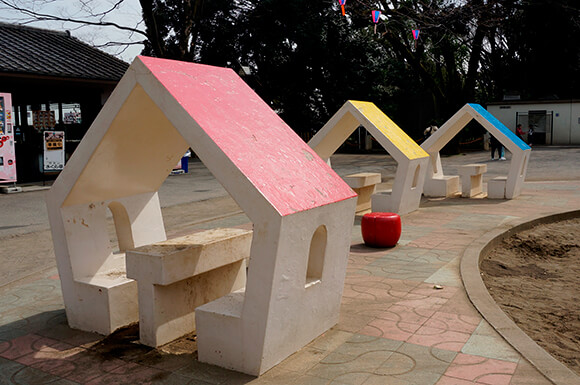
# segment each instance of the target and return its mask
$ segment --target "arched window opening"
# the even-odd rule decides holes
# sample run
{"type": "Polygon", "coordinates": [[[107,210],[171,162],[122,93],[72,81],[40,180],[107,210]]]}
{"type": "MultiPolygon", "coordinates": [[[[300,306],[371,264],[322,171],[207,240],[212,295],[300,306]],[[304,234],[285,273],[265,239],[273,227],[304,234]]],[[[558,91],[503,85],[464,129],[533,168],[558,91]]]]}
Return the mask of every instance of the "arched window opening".
{"type": "Polygon", "coordinates": [[[325,226],[321,225],[316,230],[313,235],[310,245],[307,269],[306,278],[306,283],[305,287],[307,288],[321,281],[322,277],[325,256],[327,243],[327,230],[325,226]]]}
{"type": "Polygon", "coordinates": [[[109,233],[111,242],[111,247],[114,253],[124,253],[126,250],[134,248],[134,242],[131,229],[131,225],[128,214],[124,206],[117,202],[111,202],[108,207],[112,215],[112,223],[108,222],[109,233]]]}
{"type": "Polygon", "coordinates": [[[420,165],[417,165],[416,169],[415,169],[412,185],[413,190],[415,188],[416,188],[419,182],[420,169],[420,165]]]}

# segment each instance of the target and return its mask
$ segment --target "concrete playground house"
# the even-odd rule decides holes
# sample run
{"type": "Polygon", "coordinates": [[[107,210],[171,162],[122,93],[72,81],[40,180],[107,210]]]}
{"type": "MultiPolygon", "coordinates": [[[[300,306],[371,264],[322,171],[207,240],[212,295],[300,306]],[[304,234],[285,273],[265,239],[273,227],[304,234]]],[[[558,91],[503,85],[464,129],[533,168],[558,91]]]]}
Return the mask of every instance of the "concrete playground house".
{"type": "MultiPolygon", "coordinates": [[[[237,263],[236,256],[225,256],[230,248],[213,246],[245,234],[217,232],[180,240],[192,243],[181,247],[167,240],[158,195],[158,189],[189,146],[236,201],[253,223],[247,277],[234,270],[231,292],[197,308],[195,312],[199,360],[254,375],[260,375],[337,323],[349,249],[357,195],[231,69],[138,56],[127,71],[48,194],[47,205],[68,322],[74,328],[106,334],[148,316],[154,327],[183,327],[179,316],[188,317],[193,328],[192,309],[172,309],[165,302],[187,305],[189,292],[179,289],[187,271],[194,274],[214,271],[216,258],[224,258],[226,264],[237,263]],[[113,213],[120,252],[113,251],[106,225],[107,207],[113,213]],[[165,306],[175,314],[175,319],[156,320],[155,306],[165,306]],[[144,305],[137,298],[143,281],[149,296],[158,296],[144,305]],[[127,278],[127,270],[144,281],[127,278]],[[182,253],[190,248],[195,258],[182,253]],[[170,250],[167,255],[158,254],[165,249],[170,250]],[[246,286],[236,290],[241,280],[246,286]]],[[[207,290],[225,278],[214,274],[199,290],[207,290]]],[[[167,338],[156,330],[150,330],[153,346],[167,338]]]]}
{"type": "MultiPolygon", "coordinates": [[[[512,199],[518,196],[521,192],[527,169],[531,148],[490,113],[478,104],[466,104],[420,146],[430,155],[430,166],[427,173],[424,188],[424,196],[452,196],[459,192],[459,176],[444,176],[439,151],[473,119],[479,123],[505,147],[512,155],[510,168],[507,176],[494,178],[488,181],[488,198],[497,199],[512,199]]],[[[463,179],[462,184],[469,183],[463,179]]],[[[468,165],[474,168],[479,165],[468,165]]]]}
{"type": "Polygon", "coordinates": [[[350,101],[346,102],[308,143],[321,158],[328,162],[330,158],[336,151],[361,124],[397,162],[397,169],[392,190],[372,195],[372,211],[392,212],[400,214],[406,214],[419,208],[429,158],[428,154],[372,102],[350,101]]]}

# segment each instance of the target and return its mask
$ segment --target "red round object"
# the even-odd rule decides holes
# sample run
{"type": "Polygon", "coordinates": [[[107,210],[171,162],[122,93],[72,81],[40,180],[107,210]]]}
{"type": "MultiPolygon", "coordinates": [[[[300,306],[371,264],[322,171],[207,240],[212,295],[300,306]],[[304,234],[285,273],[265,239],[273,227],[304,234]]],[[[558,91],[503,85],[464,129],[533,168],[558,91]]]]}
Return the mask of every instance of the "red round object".
{"type": "Polygon", "coordinates": [[[402,229],[400,216],[396,213],[374,212],[363,215],[361,222],[361,230],[364,242],[367,246],[378,247],[394,247],[400,238],[402,229]]]}

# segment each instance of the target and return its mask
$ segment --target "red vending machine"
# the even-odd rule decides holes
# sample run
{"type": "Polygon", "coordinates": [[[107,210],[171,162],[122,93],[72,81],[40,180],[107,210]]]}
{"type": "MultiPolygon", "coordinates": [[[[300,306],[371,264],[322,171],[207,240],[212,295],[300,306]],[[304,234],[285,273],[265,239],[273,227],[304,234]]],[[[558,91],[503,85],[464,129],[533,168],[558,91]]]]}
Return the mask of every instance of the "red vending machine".
{"type": "Polygon", "coordinates": [[[12,111],[12,107],[11,94],[7,93],[0,93],[0,183],[5,183],[16,182],[16,163],[14,137],[14,129],[12,111]]]}

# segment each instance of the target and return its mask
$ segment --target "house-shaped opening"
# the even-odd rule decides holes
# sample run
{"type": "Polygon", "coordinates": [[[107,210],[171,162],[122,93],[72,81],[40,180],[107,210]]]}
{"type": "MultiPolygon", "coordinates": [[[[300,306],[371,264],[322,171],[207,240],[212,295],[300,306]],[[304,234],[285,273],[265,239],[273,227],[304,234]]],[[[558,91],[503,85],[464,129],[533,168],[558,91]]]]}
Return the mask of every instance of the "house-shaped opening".
{"type": "MultiPolygon", "coordinates": [[[[419,206],[425,175],[427,171],[428,154],[418,145],[384,113],[372,103],[359,101],[347,101],[308,143],[317,153],[321,158],[330,163],[329,159],[335,152],[359,126],[363,126],[397,163],[396,173],[391,190],[383,191],[372,195],[372,210],[392,212],[403,214],[416,210],[419,206]]],[[[373,177],[368,175],[356,175],[350,178],[350,187],[357,188],[373,177]]],[[[359,190],[359,194],[365,193],[359,190]]]]}
{"type": "MultiPolygon", "coordinates": [[[[464,128],[467,124],[473,120],[477,121],[511,153],[510,169],[507,176],[494,178],[488,182],[488,197],[501,199],[505,198],[511,199],[519,195],[524,181],[531,148],[484,108],[478,104],[466,104],[446,122],[437,131],[420,145],[430,155],[430,164],[426,176],[423,193],[427,196],[451,196],[459,192],[459,176],[444,174],[439,153],[444,146],[464,128]]],[[[467,179],[463,180],[462,184],[468,183],[467,179]]]]}

